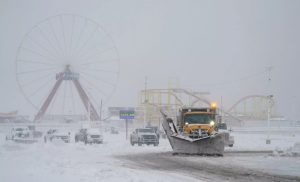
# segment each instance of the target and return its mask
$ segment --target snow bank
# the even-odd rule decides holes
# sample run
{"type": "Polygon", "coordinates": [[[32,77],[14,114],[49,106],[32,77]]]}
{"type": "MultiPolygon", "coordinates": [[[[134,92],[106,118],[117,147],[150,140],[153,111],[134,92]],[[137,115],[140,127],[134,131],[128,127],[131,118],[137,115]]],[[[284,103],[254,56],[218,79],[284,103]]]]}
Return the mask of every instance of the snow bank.
{"type": "Polygon", "coordinates": [[[281,150],[280,148],[275,149],[273,152],[273,156],[280,156],[295,157],[300,157],[300,142],[298,142],[294,144],[295,145],[285,150],[281,150]]]}
{"type": "Polygon", "coordinates": [[[40,142],[29,144],[21,143],[17,143],[13,141],[5,141],[5,135],[0,132],[0,177],[1,181],[7,181],[38,182],[42,181],[46,182],[65,181],[77,182],[112,181],[144,182],[167,181],[172,181],[176,182],[185,181],[199,181],[189,176],[170,172],[166,172],[154,170],[145,170],[129,166],[126,162],[115,159],[114,155],[121,155],[152,152],[170,151],[171,149],[167,140],[162,140],[160,145],[157,147],[152,146],[132,147],[129,142],[125,137],[124,132],[117,135],[104,134],[105,144],[93,145],[86,145],[81,142],[75,144],[74,140],[67,144],[63,142],[57,141],[44,143],[42,139],[40,142]]]}
{"type": "MultiPolygon", "coordinates": [[[[128,164],[128,162],[115,157],[118,156],[153,153],[161,154],[171,152],[172,149],[167,139],[162,139],[158,147],[148,146],[131,146],[129,140],[125,140],[125,132],[120,131],[119,135],[113,135],[108,132],[103,133],[104,139],[104,143],[100,145],[85,145],[80,142],[75,144],[74,137],[74,133],[78,129],[69,127],[72,132],[71,143],[66,144],[60,141],[44,143],[42,139],[38,142],[33,144],[17,143],[5,140],[5,132],[0,132],[0,177],[1,181],[17,181],[28,182],[43,181],[47,182],[60,181],[70,181],[74,182],[85,181],[141,181],[145,182],[162,181],[198,181],[186,174],[177,173],[177,171],[149,170],[141,169],[139,165],[133,166],[128,164]]],[[[192,161],[205,162],[217,165],[258,170],[273,174],[292,175],[299,176],[300,172],[299,167],[300,161],[290,157],[279,157],[260,155],[245,155],[230,154],[230,155],[218,158],[192,157],[184,157],[183,161],[192,161]]],[[[233,132],[236,142],[233,148],[227,148],[227,150],[237,151],[242,150],[273,150],[277,147],[280,146],[286,155],[293,156],[295,152],[299,155],[300,151],[299,134],[295,135],[285,135],[280,132],[271,135],[272,142],[271,145],[265,145],[266,134],[262,134],[247,132],[233,132]]],[[[48,130],[45,127],[44,131],[48,130]]]]}

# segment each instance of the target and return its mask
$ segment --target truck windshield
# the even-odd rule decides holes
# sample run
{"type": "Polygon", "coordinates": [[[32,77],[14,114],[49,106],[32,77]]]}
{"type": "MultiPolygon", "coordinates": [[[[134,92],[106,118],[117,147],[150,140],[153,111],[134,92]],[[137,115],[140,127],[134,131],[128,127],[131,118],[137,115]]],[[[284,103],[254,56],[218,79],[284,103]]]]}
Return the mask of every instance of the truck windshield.
{"type": "Polygon", "coordinates": [[[193,115],[186,115],[184,119],[185,122],[189,124],[209,124],[212,120],[212,115],[202,114],[195,114],[193,115]]]}

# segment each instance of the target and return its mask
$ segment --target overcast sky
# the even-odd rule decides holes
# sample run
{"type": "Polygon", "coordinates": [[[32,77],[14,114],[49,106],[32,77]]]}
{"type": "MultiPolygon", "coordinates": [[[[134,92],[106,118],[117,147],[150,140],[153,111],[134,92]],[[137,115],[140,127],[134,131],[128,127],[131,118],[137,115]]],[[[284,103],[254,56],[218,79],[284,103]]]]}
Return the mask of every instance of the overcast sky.
{"type": "Polygon", "coordinates": [[[0,86],[0,112],[7,112],[13,110],[32,114],[36,112],[24,98],[19,89],[16,79],[15,63],[18,49],[24,36],[36,25],[47,18],[60,14],[74,14],[89,18],[101,25],[112,38],[120,56],[120,75],[115,92],[107,106],[136,106],[138,102],[138,91],[144,88],[144,77],[148,76],[148,88],[167,88],[169,78],[178,80],[180,87],[201,91],[209,91],[211,100],[219,101],[222,95],[224,105],[228,107],[244,96],[254,94],[267,94],[271,92],[276,97],[279,107],[279,113],[293,119],[300,120],[300,97],[299,74],[300,42],[300,1],[285,0],[279,1],[274,0],[266,1],[259,0],[239,1],[203,1],[165,0],[149,1],[135,0],[130,1],[98,0],[71,1],[53,0],[49,1],[33,0],[20,1],[12,0],[0,0],[0,86]],[[273,66],[271,77],[272,81],[268,87],[266,67],[273,66]]]}

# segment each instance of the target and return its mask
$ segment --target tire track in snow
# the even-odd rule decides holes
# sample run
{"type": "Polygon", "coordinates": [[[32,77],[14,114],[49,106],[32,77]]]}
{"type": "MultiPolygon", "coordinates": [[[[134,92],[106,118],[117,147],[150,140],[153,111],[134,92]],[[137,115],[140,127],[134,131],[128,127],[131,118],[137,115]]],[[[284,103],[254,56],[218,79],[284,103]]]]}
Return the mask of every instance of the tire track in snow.
{"type": "MultiPolygon", "coordinates": [[[[197,156],[195,161],[191,160],[193,156],[191,157],[187,155],[178,155],[174,156],[169,152],[167,153],[154,153],[134,154],[128,155],[116,156],[114,157],[124,162],[125,162],[127,167],[144,170],[156,170],[168,172],[172,172],[179,173],[183,175],[190,176],[200,180],[207,181],[255,181],[272,182],[276,181],[281,182],[289,182],[300,181],[300,177],[296,176],[292,176],[272,174],[260,171],[237,166],[234,166],[230,164],[224,165],[214,161],[221,157],[209,157],[197,156]]],[[[266,152],[254,152],[240,152],[239,155],[247,155],[252,154],[248,157],[252,157],[252,155],[265,155],[266,152]]],[[[229,157],[233,155],[234,153],[229,152],[229,157]]],[[[223,155],[226,157],[226,153],[223,155]]]]}

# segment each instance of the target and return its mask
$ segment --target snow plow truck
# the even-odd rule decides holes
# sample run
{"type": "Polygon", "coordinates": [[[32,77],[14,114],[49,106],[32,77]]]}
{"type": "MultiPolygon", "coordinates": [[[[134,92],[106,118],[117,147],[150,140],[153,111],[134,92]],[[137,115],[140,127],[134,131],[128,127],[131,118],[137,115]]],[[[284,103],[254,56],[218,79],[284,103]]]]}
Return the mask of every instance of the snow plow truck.
{"type": "Polygon", "coordinates": [[[219,133],[217,130],[217,126],[220,122],[221,118],[217,113],[217,107],[215,103],[211,103],[211,107],[200,108],[196,108],[188,107],[179,109],[176,125],[172,118],[168,118],[166,114],[162,110],[161,112],[163,115],[163,122],[162,124],[173,150],[175,154],[180,153],[186,154],[207,155],[212,155],[223,156],[224,151],[226,134],[224,133],[219,133]]]}

